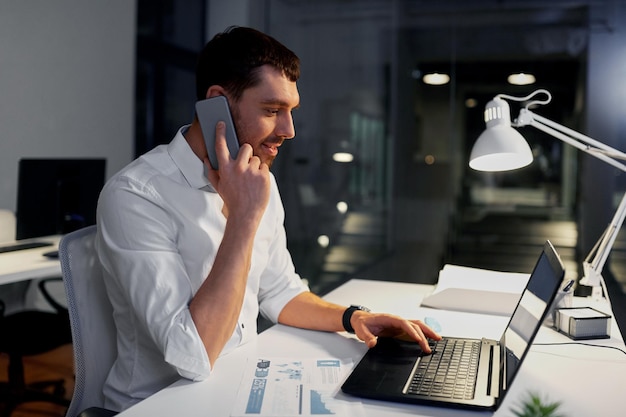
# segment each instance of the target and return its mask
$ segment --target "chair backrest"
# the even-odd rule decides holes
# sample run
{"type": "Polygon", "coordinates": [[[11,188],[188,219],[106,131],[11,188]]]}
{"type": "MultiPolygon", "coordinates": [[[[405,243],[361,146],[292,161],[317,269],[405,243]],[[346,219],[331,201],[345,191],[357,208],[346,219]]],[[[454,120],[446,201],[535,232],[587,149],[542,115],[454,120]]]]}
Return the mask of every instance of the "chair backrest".
{"type": "Polygon", "coordinates": [[[64,236],[59,245],[59,253],[71,325],[76,379],[72,400],[66,417],[74,417],[87,407],[104,407],[103,385],[117,354],[115,325],[113,319],[113,311],[104,286],[102,269],[95,248],[96,225],[94,225],[70,233],[64,236]]]}

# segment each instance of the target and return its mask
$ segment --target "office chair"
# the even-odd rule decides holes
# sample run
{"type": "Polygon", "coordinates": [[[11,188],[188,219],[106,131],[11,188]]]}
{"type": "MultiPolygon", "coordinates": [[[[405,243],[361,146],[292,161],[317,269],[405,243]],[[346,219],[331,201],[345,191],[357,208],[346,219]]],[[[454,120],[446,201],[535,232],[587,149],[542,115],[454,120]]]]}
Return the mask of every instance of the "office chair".
{"type": "Polygon", "coordinates": [[[113,311],[104,286],[102,270],[95,249],[95,236],[97,228],[95,224],[70,233],[64,236],[59,245],[59,254],[67,300],[72,335],[76,380],[72,399],[66,417],[108,417],[118,413],[104,408],[103,385],[117,355],[116,344],[116,331],[112,315],[113,311]]]}
{"type": "Polygon", "coordinates": [[[23,356],[37,355],[50,351],[72,342],[67,309],[56,301],[48,292],[45,285],[61,278],[50,278],[39,281],[39,289],[55,311],[23,310],[4,316],[4,301],[2,305],[0,319],[0,352],[6,353],[9,359],[8,368],[8,381],[0,384],[0,400],[4,405],[0,416],[5,417],[10,416],[16,407],[21,404],[27,402],[41,401],[54,403],[65,407],[69,406],[70,401],[65,398],[64,378],[48,381],[39,381],[27,384],[25,380],[23,356]],[[51,387],[53,392],[48,392],[51,387]]]}

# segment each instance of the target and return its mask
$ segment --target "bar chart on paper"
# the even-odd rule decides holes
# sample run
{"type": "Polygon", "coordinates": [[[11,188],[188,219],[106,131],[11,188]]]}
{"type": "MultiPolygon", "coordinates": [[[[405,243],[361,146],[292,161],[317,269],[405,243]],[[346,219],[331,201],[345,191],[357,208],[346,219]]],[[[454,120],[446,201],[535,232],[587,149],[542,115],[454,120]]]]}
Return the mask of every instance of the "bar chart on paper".
{"type": "Polygon", "coordinates": [[[232,415],[241,417],[252,416],[313,416],[336,415],[359,415],[358,410],[351,409],[360,406],[338,401],[335,398],[339,391],[339,386],[347,370],[351,368],[351,362],[345,362],[337,358],[316,359],[263,358],[251,364],[242,380],[232,415]]]}

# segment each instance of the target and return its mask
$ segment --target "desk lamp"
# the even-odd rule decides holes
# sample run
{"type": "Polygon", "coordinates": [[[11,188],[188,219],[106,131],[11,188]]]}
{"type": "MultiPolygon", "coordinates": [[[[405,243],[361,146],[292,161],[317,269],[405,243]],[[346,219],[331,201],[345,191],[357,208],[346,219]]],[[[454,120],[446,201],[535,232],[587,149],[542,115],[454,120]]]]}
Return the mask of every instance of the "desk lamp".
{"type": "MultiPolygon", "coordinates": [[[[533,158],[529,145],[518,131],[512,128],[530,125],[615,167],[626,172],[626,166],[617,160],[626,160],[626,154],[530,111],[530,107],[535,104],[544,105],[550,103],[552,96],[548,91],[540,89],[525,97],[516,97],[500,94],[487,104],[484,115],[487,128],[478,138],[471,152],[469,166],[475,170],[492,172],[512,170],[523,167],[531,163],[533,158]],[[525,107],[521,109],[517,119],[511,123],[509,106],[505,99],[521,102],[528,101],[525,107]],[[530,100],[540,94],[546,94],[546,100],[530,100]]],[[[600,298],[603,292],[608,296],[604,280],[601,274],[605,263],[626,215],[626,193],[622,198],[616,213],[608,226],[583,262],[583,277],[579,284],[592,287],[592,297],[600,298]]]]}

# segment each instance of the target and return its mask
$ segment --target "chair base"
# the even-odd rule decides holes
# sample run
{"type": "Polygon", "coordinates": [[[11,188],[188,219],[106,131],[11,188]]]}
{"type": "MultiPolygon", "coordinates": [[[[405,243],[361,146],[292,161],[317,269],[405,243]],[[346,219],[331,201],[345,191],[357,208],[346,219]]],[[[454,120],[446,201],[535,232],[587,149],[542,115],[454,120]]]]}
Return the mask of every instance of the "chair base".
{"type": "Polygon", "coordinates": [[[2,405],[0,408],[0,417],[9,417],[15,409],[20,405],[29,402],[46,402],[55,404],[68,408],[71,401],[64,398],[65,390],[65,381],[61,379],[52,381],[40,381],[21,387],[12,387],[6,382],[0,384],[0,401],[2,405]],[[52,387],[52,392],[45,391],[47,387],[52,387]]]}

